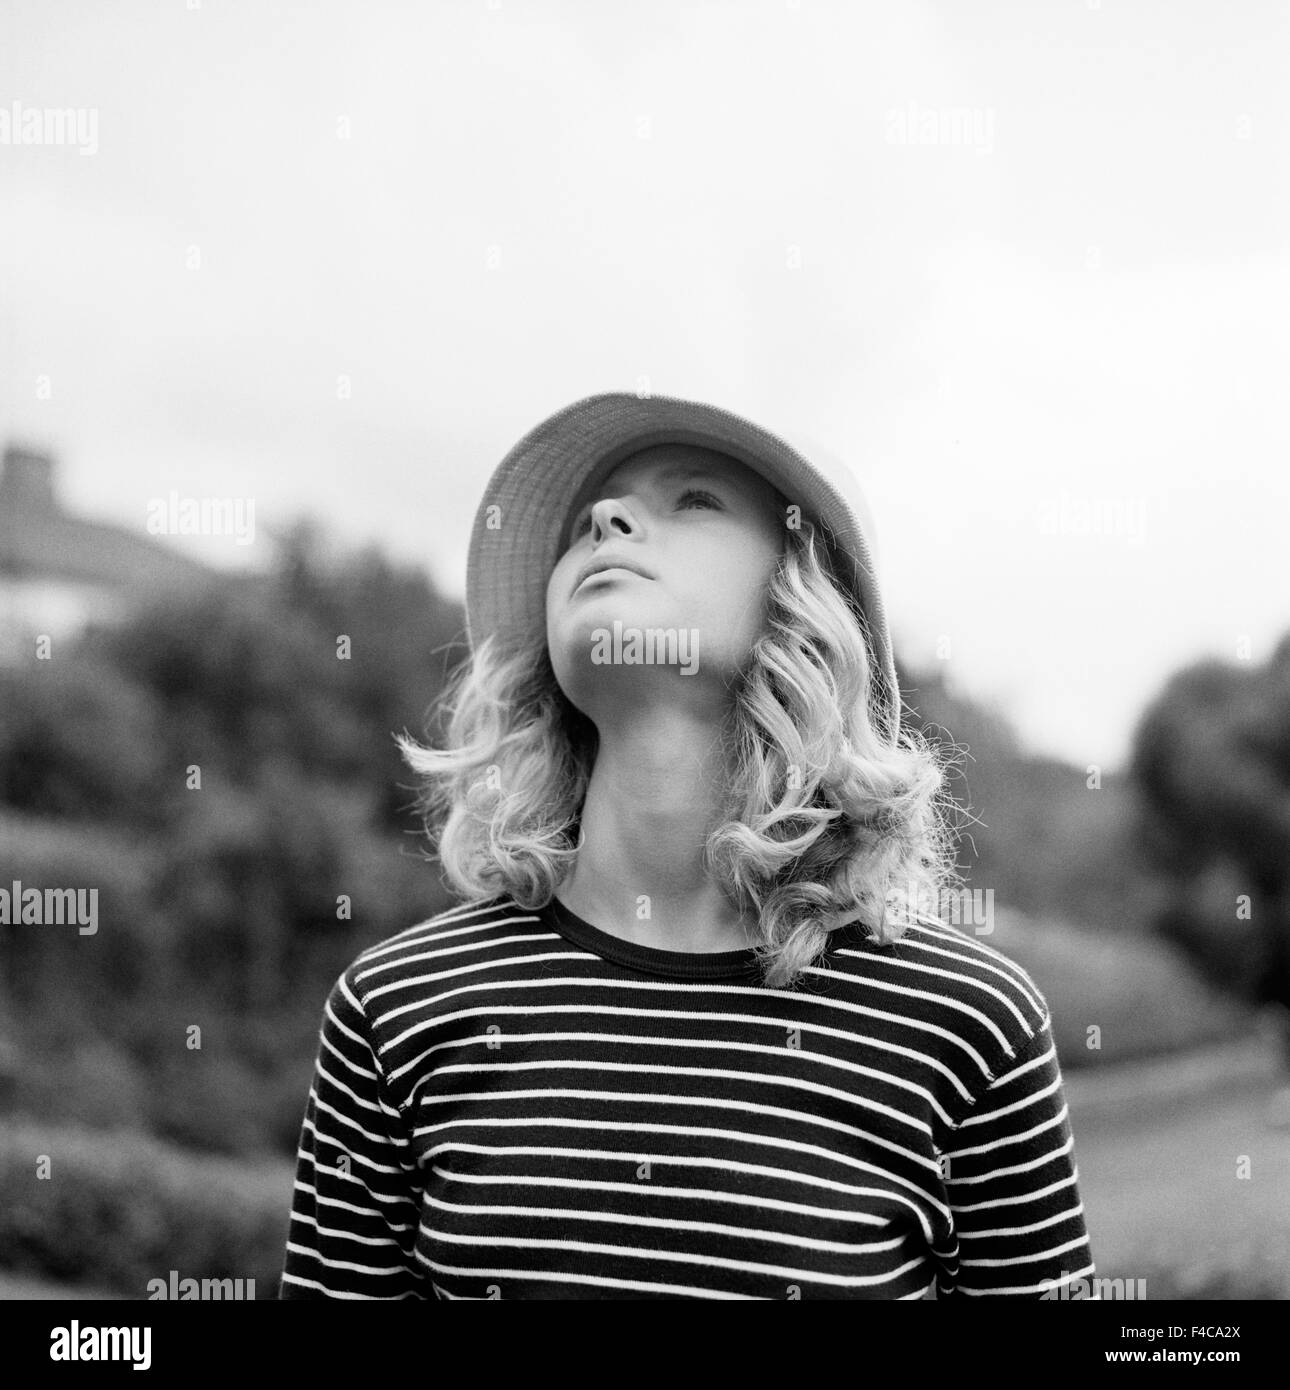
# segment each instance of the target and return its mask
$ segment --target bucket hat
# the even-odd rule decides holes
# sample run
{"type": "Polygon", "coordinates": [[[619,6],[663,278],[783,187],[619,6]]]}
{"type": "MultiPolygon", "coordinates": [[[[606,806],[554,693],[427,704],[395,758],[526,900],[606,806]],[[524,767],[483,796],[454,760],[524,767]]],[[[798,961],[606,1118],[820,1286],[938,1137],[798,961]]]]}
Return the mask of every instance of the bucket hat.
{"type": "Polygon", "coordinates": [[[798,432],[796,444],[734,413],[714,405],[668,396],[602,393],[576,401],[534,426],[506,455],[489,480],[475,518],[468,551],[466,594],[467,636],[473,651],[491,634],[505,647],[546,627],[546,586],[559,558],[559,547],[574,497],[635,452],[661,444],[686,444],[722,452],[755,471],[821,527],[838,573],[857,603],[873,663],[875,712],[893,732],[899,723],[900,697],[886,615],[878,581],[872,516],[853,470],[817,442],[806,445],[798,432]]]}

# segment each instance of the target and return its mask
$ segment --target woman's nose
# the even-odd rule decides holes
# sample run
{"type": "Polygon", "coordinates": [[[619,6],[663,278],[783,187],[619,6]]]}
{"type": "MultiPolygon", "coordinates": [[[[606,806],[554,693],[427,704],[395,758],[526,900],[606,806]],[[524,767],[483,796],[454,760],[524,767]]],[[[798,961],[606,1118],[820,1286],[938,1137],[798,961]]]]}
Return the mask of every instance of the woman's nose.
{"type": "Polygon", "coordinates": [[[625,534],[632,534],[635,524],[625,504],[618,498],[603,498],[593,505],[591,514],[593,539],[599,541],[613,529],[625,534]]]}

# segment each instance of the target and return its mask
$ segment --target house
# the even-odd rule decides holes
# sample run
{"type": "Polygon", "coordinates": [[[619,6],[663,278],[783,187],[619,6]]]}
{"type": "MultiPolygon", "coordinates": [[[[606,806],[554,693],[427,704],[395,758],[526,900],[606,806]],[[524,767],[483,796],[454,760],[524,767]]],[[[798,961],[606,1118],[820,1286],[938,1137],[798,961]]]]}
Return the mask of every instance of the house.
{"type": "Polygon", "coordinates": [[[117,623],[148,599],[212,582],[216,573],[201,563],[175,551],[146,533],[143,518],[137,530],[87,519],[64,510],[55,492],[55,459],[35,450],[14,446],[6,448],[0,470],[0,664],[14,664],[31,658],[40,635],[64,641],[94,624],[117,623]]]}

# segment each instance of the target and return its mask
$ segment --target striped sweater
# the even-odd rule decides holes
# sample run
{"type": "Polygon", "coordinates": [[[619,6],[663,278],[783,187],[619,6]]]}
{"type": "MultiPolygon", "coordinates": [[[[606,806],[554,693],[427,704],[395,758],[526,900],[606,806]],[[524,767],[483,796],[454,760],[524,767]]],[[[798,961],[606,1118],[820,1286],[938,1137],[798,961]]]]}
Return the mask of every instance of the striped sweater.
{"type": "Polygon", "coordinates": [[[688,954],[638,945],[601,931],[557,901],[531,911],[504,897],[455,907],[360,954],[336,982],[325,1007],[314,1077],[302,1125],[281,1299],[823,1298],[1038,1297],[1049,1287],[1093,1273],[1067,1113],[1046,1003],[1025,971],[979,940],[934,919],[919,920],[896,944],[880,947],[858,921],[832,933],[827,952],[791,991],[764,986],[752,950],[688,954]]]}

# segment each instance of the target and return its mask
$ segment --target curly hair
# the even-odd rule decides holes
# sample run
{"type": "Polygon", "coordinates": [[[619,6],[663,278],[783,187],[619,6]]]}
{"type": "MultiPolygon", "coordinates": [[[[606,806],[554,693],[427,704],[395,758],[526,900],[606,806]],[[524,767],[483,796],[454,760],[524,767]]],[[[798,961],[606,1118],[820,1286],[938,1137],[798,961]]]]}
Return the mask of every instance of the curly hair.
{"type": "MultiPolygon", "coordinates": [[[[766,591],[765,625],[739,675],[720,736],[730,770],[723,817],[707,838],[703,862],[733,907],[755,915],[761,936],[755,952],[770,987],[792,988],[821,955],[832,930],[859,917],[879,944],[889,944],[959,882],[955,858],[955,803],[946,786],[950,754],[905,724],[889,727],[861,611],[838,580],[826,546],[806,519],[788,537],[766,591]]],[[[580,852],[581,810],[598,749],[597,728],[566,697],[557,682],[543,632],[516,648],[501,652],[491,636],[452,673],[439,703],[439,715],[447,717],[447,749],[426,748],[404,735],[397,740],[408,763],[422,779],[424,823],[451,886],[469,900],[510,896],[529,911],[547,905],[580,852]]]]}

